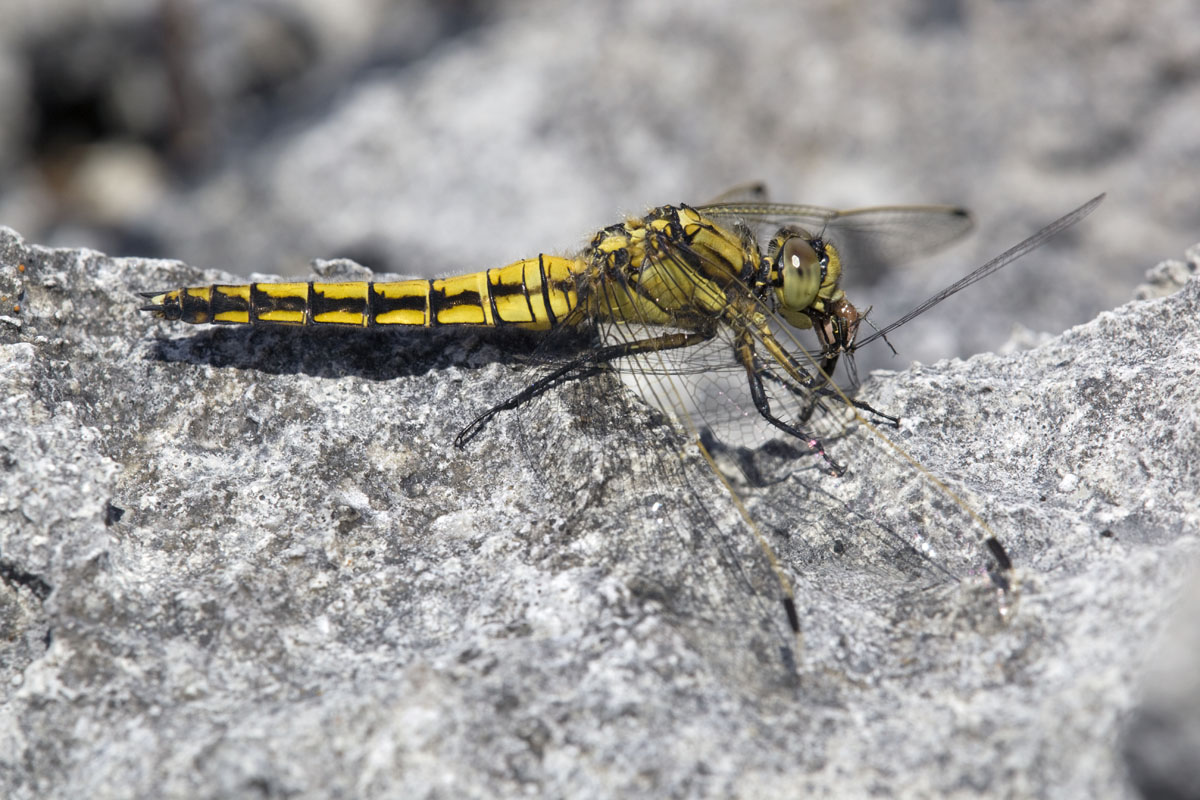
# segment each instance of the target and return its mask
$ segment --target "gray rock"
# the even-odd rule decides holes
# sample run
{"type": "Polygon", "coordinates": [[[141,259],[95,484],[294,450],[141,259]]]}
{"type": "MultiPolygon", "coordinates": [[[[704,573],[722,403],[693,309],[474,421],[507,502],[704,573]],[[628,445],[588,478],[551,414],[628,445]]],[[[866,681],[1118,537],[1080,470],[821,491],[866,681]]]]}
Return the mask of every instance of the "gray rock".
{"type": "MultiPolygon", "coordinates": [[[[859,397],[904,420],[891,437],[986,520],[1014,559],[1017,589],[1004,599],[980,568],[979,534],[962,508],[863,427],[827,444],[850,471],[839,480],[777,447],[753,456],[761,483],[736,488],[793,584],[804,639],[789,634],[774,573],[726,491],[687,441],[608,378],[569,385],[495,421],[462,450],[451,442],[469,419],[528,379],[515,364],[533,343],[518,335],[169,327],[138,313],[135,292],[228,279],[175,262],[109,258],[95,252],[36,248],[6,229],[0,239],[0,714],[0,793],[7,797],[492,796],[1132,796],[1137,786],[1186,785],[1187,761],[1162,752],[1126,719],[1145,720],[1161,693],[1140,704],[1157,641],[1172,637],[1167,614],[1197,557],[1199,282],[1191,277],[1175,295],[1127,304],[1032,349],[873,375],[859,397]]],[[[1194,700],[1195,650],[1162,677],[1194,700]]],[[[355,268],[324,264],[325,276],[355,268]]]]}

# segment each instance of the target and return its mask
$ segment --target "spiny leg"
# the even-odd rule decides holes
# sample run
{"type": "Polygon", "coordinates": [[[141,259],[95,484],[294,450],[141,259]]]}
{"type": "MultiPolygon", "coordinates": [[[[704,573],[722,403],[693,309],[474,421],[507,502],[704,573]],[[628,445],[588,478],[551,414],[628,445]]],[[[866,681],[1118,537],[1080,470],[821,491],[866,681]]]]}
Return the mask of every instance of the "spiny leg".
{"type": "MultiPolygon", "coordinates": [[[[841,394],[826,387],[833,382],[832,376],[839,359],[840,350],[827,344],[820,363],[815,365],[817,369],[815,375],[809,375],[809,370],[804,367],[785,349],[780,347],[776,356],[785,359],[790,372],[796,376],[804,376],[804,380],[794,383],[786,381],[768,369],[767,376],[784,386],[789,392],[805,400],[806,407],[799,417],[800,424],[806,424],[816,410],[819,403],[815,396],[827,397],[841,394]]],[[[882,417],[887,417],[861,404],[850,401],[858,407],[882,417]]]]}
{"type": "Polygon", "coordinates": [[[877,418],[871,421],[878,423],[882,421],[897,428],[900,421],[898,417],[887,414],[876,409],[864,402],[849,397],[845,397],[837,391],[824,387],[811,388],[807,387],[802,389],[792,382],[787,380],[766,366],[761,366],[762,377],[780,385],[790,392],[806,401],[806,408],[801,414],[799,419],[801,424],[806,423],[820,404],[816,397],[825,398],[835,398],[840,402],[847,402],[856,408],[872,415],[877,418]]]}
{"type": "Polygon", "coordinates": [[[786,380],[768,368],[762,366],[763,376],[784,386],[789,392],[806,401],[806,407],[799,417],[800,424],[806,424],[819,405],[817,397],[828,398],[836,398],[876,417],[878,421],[883,421],[895,427],[899,426],[899,418],[880,411],[866,403],[846,396],[843,392],[828,387],[832,382],[832,373],[838,362],[839,351],[827,352],[818,366],[818,375],[809,376],[808,371],[802,367],[790,353],[780,347],[780,354],[787,360],[788,364],[798,375],[808,376],[807,380],[799,384],[786,380]]]}
{"type": "MultiPolygon", "coordinates": [[[[837,398],[845,402],[849,402],[854,407],[872,415],[877,418],[871,421],[878,423],[882,421],[896,428],[899,427],[900,418],[880,411],[865,402],[850,398],[835,390],[823,387],[815,390],[814,393],[823,397],[837,398]]],[[[811,407],[801,421],[807,421],[813,409],[811,407]]]]}
{"type": "Polygon", "coordinates": [[[763,383],[763,374],[770,372],[760,361],[756,355],[753,346],[753,337],[745,330],[738,334],[736,353],[747,374],[752,399],[759,414],[773,426],[804,442],[828,464],[831,474],[839,477],[845,473],[845,467],[837,463],[829,456],[820,440],[809,433],[782,420],[772,413],[768,396],[763,383]]]}
{"type": "Polygon", "coordinates": [[[479,433],[494,416],[503,411],[515,409],[560,384],[593,376],[602,371],[608,363],[617,359],[642,353],[684,348],[699,344],[715,336],[715,328],[710,330],[666,334],[661,336],[606,346],[587,353],[561,366],[530,384],[521,391],[489,409],[471,421],[455,438],[455,446],[462,447],[479,433]]]}

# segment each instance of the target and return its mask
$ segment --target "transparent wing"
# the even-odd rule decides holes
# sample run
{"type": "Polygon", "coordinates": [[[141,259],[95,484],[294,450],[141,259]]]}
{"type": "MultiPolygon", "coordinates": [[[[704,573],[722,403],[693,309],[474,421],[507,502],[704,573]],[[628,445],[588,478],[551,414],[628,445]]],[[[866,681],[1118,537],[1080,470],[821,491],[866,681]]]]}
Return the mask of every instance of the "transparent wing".
{"type": "MultiPolygon", "coordinates": [[[[777,596],[778,586],[763,578],[763,558],[748,555],[732,532],[742,527],[730,515],[731,506],[745,507],[750,527],[764,536],[769,561],[777,551],[793,581],[810,563],[838,564],[856,576],[856,592],[873,591],[893,602],[898,593],[952,582],[987,569],[991,563],[978,530],[966,519],[971,513],[916,465],[901,464],[913,477],[900,486],[873,484],[883,462],[902,463],[883,438],[875,436],[856,407],[823,385],[814,361],[821,349],[758,303],[749,287],[735,282],[717,296],[711,282],[701,280],[694,264],[705,256],[678,243],[648,259],[642,269],[658,269],[665,280],[662,291],[698,301],[691,307],[663,301],[643,308],[679,308],[674,321],[633,317],[616,309],[640,309],[633,286],[619,274],[599,273],[581,281],[580,295],[615,313],[578,316],[590,336],[581,341],[578,332],[558,328],[538,352],[539,366],[522,379],[528,383],[595,353],[626,346],[632,354],[615,360],[597,359],[597,369],[578,370],[580,379],[556,382],[551,392],[533,397],[533,408],[555,396],[575,397],[582,423],[563,438],[574,446],[586,419],[624,420],[643,417],[632,410],[635,396],[662,413],[669,426],[645,428],[637,452],[604,452],[599,463],[573,462],[565,471],[545,466],[548,486],[568,475],[587,475],[596,492],[623,481],[646,500],[645,515],[631,521],[630,554],[642,546],[637,541],[702,541],[715,537],[737,573],[746,570],[750,594],[761,599],[777,596]],[[715,486],[695,442],[714,456],[720,481],[733,491],[732,500],[715,486]],[[726,314],[702,318],[727,297],[739,300],[747,320],[726,314]],[[801,435],[790,434],[764,417],[763,407],[801,435]],[[595,372],[609,373],[634,392],[613,392],[613,383],[595,372]],[[833,460],[848,467],[843,479],[828,476],[833,460]],[[747,336],[756,357],[749,371],[744,355],[747,336]],[[660,538],[663,523],[674,532],[669,540],[660,538]],[[641,457],[657,466],[631,468],[641,457]],[[936,519],[912,509],[935,509],[936,519]],[[607,316],[626,319],[620,323],[600,322],[607,316]],[[573,347],[558,346],[569,337],[573,347]],[[688,347],[667,346],[685,340],[688,347]]],[[[962,216],[945,207],[887,208],[845,212],[778,204],[742,203],[716,205],[717,222],[770,226],[819,222],[828,237],[843,222],[886,233],[894,240],[902,232],[925,247],[965,231],[962,216]],[[941,232],[912,236],[923,221],[941,232]]],[[[547,441],[522,438],[522,449],[531,463],[546,463],[547,441]]],[[[554,447],[556,453],[588,451],[554,447]]]]}
{"type": "MultiPolygon", "coordinates": [[[[985,570],[990,562],[978,534],[960,521],[930,530],[919,520],[894,518],[894,503],[879,497],[878,507],[862,508],[837,493],[850,485],[828,476],[832,462],[847,464],[853,476],[864,450],[872,450],[875,464],[888,448],[862,427],[863,418],[847,399],[804,379],[817,377],[816,352],[804,348],[797,331],[754,300],[748,286],[734,285],[760,322],[740,327],[753,337],[761,395],[771,414],[803,434],[791,435],[767,421],[751,390],[752,378],[737,352],[738,327],[718,323],[709,338],[698,345],[676,349],[653,349],[616,361],[612,367],[622,382],[650,405],[670,417],[688,440],[698,437],[721,456],[720,467],[740,493],[757,508],[755,519],[786,533],[788,545],[801,551],[803,560],[824,559],[847,548],[846,540],[861,537],[854,550],[872,555],[870,570],[888,577],[893,588],[899,571],[906,583],[918,574],[924,587],[985,570]],[[790,356],[790,364],[768,356],[767,338],[784,347],[790,356]],[[798,508],[797,502],[823,508],[814,521],[811,508],[798,508]],[[860,522],[847,524],[848,516],[857,516],[860,522]],[[892,518],[878,512],[887,507],[892,518]]],[[[650,341],[665,334],[662,327],[635,321],[599,325],[596,332],[603,346],[650,341]]],[[[685,282],[694,272],[680,266],[700,256],[694,251],[660,256],[673,262],[658,264],[663,273],[685,282]]],[[[594,288],[614,304],[629,288],[614,282],[594,288]]],[[[944,491],[937,485],[917,480],[914,491],[934,496],[944,491]]],[[[707,292],[707,284],[679,288],[707,292]]],[[[680,323],[678,331],[693,329],[680,323]]]]}
{"type": "Polygon", "coordinates": [[[944,205],[883,206],[844,210],[835,210],[817,206],[761,202],[721,202],[698,208],[702,213],[726,224],[741,222],[751,229],[762,244],[780,228],[786,226],[799,227],[833,242],[841,252],[844,266],[863,282],[871,282],[883,269],[932,254],[965,236],[974,225],[966,209],[944,205]]]}
{"type": "Polygon", "coordinates": [[[1042,245],[1045,241],[1077,223],[1097,208],[1106,195],[1100,194],[1074,210],[1045,226],[1039,231],[990,260],[956,282],[942,289],[896,320],[855,344],[856,349],[884,336],[929,310],[936,305],[974,283],[985,278],[1042,245]]]}
{"type": "Polygon", "coordinates": [[[765,183],[760,181],[752,181],[733,186],[705,203],[704,207],[726,204],[761,204],[769,202],[769,194],[765,183]]]}
{"type": "MultiPolygon", "coordinates": [[[[591,337],[581,346],[596,350],[627,345],[632,354],[583,374],[612,373],[635,392],[617,392],[604,375],[564,383],[564,393],[578,396],[582,419],[597,418],[601,429],[636,417],[643,420],[636,453],[602,451],[603,471],[597,472],[596,453],[575,445],[585,423],[562,435],[566,447],[548,447],[545,440],[526,440],[522,448],[530,461],[545,462],[547,451],[577,460],[545,472],[547,486],[577,477],[589,491],[635,496],[641,516],[632,517],[629,540],[605,542],[645,565],[657,563],[658,548],[717,542],[726,569],[714,580],[741,579],[752,597],[770,598],[775,592],[740,543],[750,538],[729,535],[741,526],[729,512],[729,499],[697,452],[712,453],[722,482],[770,551],[776,552],[803,599],[806,569],[817,564],[853,575],[843,591],[880,597],[880,608],[896,608],[898,595],[979,574],[1008,559],[968,505],[871,426],[852,402],[815,382],[817,348],[806,350],[799,333],[755,303],[750,288],[734,282],[728,294],[745,302],[750,321],[724,315],[705,326],[697,309],[682,308],[672,324],[634,318],[618,324],[580,317],[591,337]],[[848,470],[843,478],[833,479],[810,443],[818,439],[848,470]],[[647,424],[634,410],[634,394],[662,412],[672,425],[647,424]],[[763,381],[756,399],[744,356],[747,335],[758,358],[753,372],[763,381]],[[808,436],[789,435],[763,418],[764,403],[780,419],[804,431],[808,436]],[[669,348],[670,341],[686,341],[690,346],[669,348]],[[772,357],[769,343],[781,346],[772,357]]],[[[969,219],[949,207],[897,207],[840,212],[806,206],[740,202],[709,205],[703,211],[719,221],[764,226],[811,224],[827,236],[848,231],[874,231],[884,243],[899,240],[901,252],[923,251],[952,240],[967,230],[969,219]]],[[[679,244],[650,264],[676,283],[673,295],[714,300],[711,284],[691,279],[698,254],[679,244]]],[[[597,276],[580,291],[612,309],[639,308],[621,277],[597,276]]],[[[1019,255],[1095,208],[1098,198],[1010,251],[1019,255]]],[[[1007,253],[963,280],[978,280],[1016,257],[1007,253]]],[[[561,330],[551,335],[540,370],[554,370],[553,340],[568,335],[561,330]]],[[[673,598],[674,586],[666,579],[648,591],[656,598],[673,598]]],[[[706,629],[695,632],[695,646],[721,648],[706,629]]],[[[708,609],[712,617],[730,616],[733,609],[717,604],[708,609]]],[[[698,575],[708,547],[694,549],[698,575]]],[[[819,580],[814,588],[825,594],[833,588],[819,580]]]]}

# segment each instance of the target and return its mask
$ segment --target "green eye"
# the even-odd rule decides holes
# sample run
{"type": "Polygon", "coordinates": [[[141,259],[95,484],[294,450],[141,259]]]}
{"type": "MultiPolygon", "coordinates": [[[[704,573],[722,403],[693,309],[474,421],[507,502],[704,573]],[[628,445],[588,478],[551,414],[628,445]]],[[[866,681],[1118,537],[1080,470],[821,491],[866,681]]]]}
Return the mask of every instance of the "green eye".
{"type": "Polygon", "coordinates": [[[823,281],[825,268],[821,258],[810,241],[800,236],[794,236],[786,240],[782,248],[779,266],[783,279],[783,288],[782,297],[784,308],[791,310],[802,310],[808,308],[815,300],[823,281]]]}

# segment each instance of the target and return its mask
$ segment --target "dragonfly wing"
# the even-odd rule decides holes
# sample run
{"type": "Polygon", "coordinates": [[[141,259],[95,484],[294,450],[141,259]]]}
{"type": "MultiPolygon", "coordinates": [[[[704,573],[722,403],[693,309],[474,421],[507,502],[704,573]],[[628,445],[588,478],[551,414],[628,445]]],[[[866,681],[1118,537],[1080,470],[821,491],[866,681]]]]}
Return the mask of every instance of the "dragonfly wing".
{"type": "MultiPolygon", "coordinates": [[[[698,438],[717,459],[718,474],[739,507],[744,503],[755,528],[766,528],[771,548],[788,550],[788,567],[860,553],[890,592],[917,580],[921,587],[953,580],[978,570],[982,548],[970,525],[957,518],[943,486],[922,478],[914,465],[904,502],[870,493],[871,473],[880,458],[896,458],[882,440],[863,430],[851,436],[852,427],[863,427],[855,409],[812,378],[819,374],[798,333],[754,301],[754,293],[730,274],[719,298],[703,275],[718,273],[722,264],[696,262],[705,257],[677,239],[669,245],[645,258],[638,278],[598,272],[581,280],[580,295],[593,304],[587,322],[595,335],[588,346],[603,352],[605,347],[629,346],[632,354],[602,363],[639,397],[671,419],[676,436],[648,426],[643,440],[657,467],[637,474],[639,494],[679,503],[681,508],[699,509],[698,522],[683,522],[679,534],[694,537],[716,530],[729,530],[728,510],[711,491],[711,478],[696,473],[698,438]],[[755,402],[749,375],[734,346],[750,337],[757,357],[752,364],[765,402],[755,402]],[[904,511],[924,495],[934,498],[927,506],[942,509],[948,519],[914,519],[904,511]],[[809,443],[818,439],[834,459],[848,467],[846,479],[827,478],[828,466],[809,443]],[[746,319],[711,310],[721,301],[737,303],[746,319]],[[764,405],[776,419],[806,435],[790,435],[763,418],[764,405]],[[691,346],[672,349],[665,346],[673,334],[689,334],[691,346]]],[[[575,398],[582,419],[612,419],[613,404],[631,403],[619,419],[636,418],[633,397],[613,398],[613,384],[595,376],[555,389],[553,394],[575,398]]],[[[630,454],[604,453],[602,470],[607,481],[621,475],[630,454]]],[[[523,449],[530,460],[539,460],[547,442],[527,440],[523,449]]],[[[873,212],[858,218],[881,226],[886,217],[873,212]]],[[[761,578],[752,580],[756,592],[775,593],[761,578]]],[[[538,370],[555,369],[550,358],[538,370]]],[[[573,436],[587,430],[582,420],[573,436]]]]}
{"type": "MultiPolygon", "coordinates": [[[[800,525],[795,505],[802,497],[829,509],[829,520],[815,527],[808,521],[804,547],[826,554],[846,546],[841,537],[862,537],[858,550],[882,555],[871,567],[881,574],[915,576],[926,586],[987,570],[990,559],[970,521],[930,527],[925,520],[911,519],[885,498],[876,497],[868,506],[839,499],[839,492],[869,494],[870,476],[858,476],[856,490],[825,477],[830,465],[809,442],[814,438],[854,475],[857,465],[875,462],[882,456],[895,458],[879,431],[849,435],[866,421],[847,398],[816,381],[819,350],[808,351],[800,340],[805,335],[754,301],[750,288],[733,280],[727,290],[753,312],[756,322],[748,320],[739,327],[753,338],[762,395],[771,415],[804,435],[790,435],[767,421],[750,393],[751,377],[735,353],[739,326],[724,323],[705,343],[684,349],[648,351],[616,364],[622,382],[651,405],[669,415],[689,434],[714,443],[725,455],[720,468],[747,493],[747,502],[761,505],[755,519],[776,520],[786,530],[800,525]],[[794,488],[790,501],[786,490],[759,491],[780,482],[794,488]],[[851,515],[861,522],[848,525],[851,515]],[[773,442],[784,446],[762,447],[773,442]]],[[[637,340],[653,330],[653,326],[611,325],[604,334],[612,340],[637,340]]],[[[911,494],[946,499],[944,485],[923,479],[914,467],[911,494]]],[[[681,282],[696,271],[677,267],[668,271],[681,282]]],[[[684,266],[699,254],[688,252],[675,254],[684,266]]]]}
{"type": "Polygon", "coordinates": [[[940,205],[884,206],[846,210],[835,210],[817,206],[768,203],[720,203],[698,209],[703,213],[729,224],[739,221],[753,230],[761,245],[782,227],[798,227],[833,243],[838,249],[847,272],[859,282],[870,282],[885,269],[932,254],[965,236],[974,225],[969,213],[960,207],[940,205]]]}
{"type": "Polygon", "coordinates": [[[856,347],[863,346],[906,324],[941,302],[974,283],[985,278],[1042,245],[1045,241],[1077,223],[1093,211],[1105,199],[1105,194],[1100,194],[1074,210],[1045,226],[1037,232],[990,260],[956,282],[942,289],[896,320],[857,343],[856,347]]]}
{"type": "Polygon", "coordinates": [[[703,207],[708,207],[726,204],[761,204],[769,202],[769,192],[764,182],[752,181],[731,187],[707,202],[703,207]]]}

